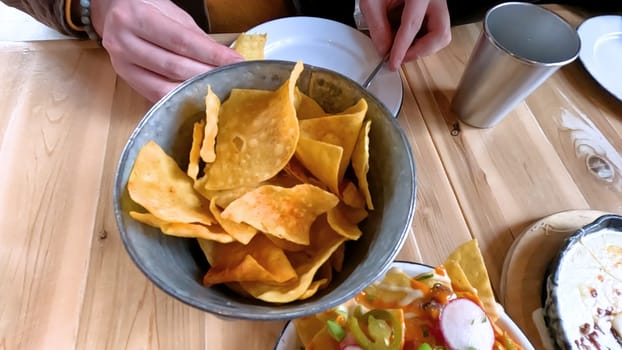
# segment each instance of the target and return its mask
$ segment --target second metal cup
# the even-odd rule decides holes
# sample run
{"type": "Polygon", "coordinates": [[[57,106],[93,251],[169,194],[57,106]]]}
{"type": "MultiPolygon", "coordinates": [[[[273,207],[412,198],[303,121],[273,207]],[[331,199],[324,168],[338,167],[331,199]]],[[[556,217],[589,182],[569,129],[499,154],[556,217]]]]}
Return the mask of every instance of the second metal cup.
{"type": "Polygon", "coordinates": [[[534,90],[559,68],[575,60],[580,50],[580,39],[575,29],[557,14],[541,6],[523,2],[508,2],[493,7],[486,13],[483,23],[483,30],[474,48],[452,101],[452,110],[457,113],[462,121],[475,127],[486,128],[496,125],[534,90]]]}

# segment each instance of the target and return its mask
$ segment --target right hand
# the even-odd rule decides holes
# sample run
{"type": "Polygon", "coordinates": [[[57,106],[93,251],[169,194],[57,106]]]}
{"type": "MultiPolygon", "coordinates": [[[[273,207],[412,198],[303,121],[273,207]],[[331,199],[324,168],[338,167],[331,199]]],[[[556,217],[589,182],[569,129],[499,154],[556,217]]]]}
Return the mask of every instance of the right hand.
{"type": "Polygon", "coordinates": [[[389,67],[395,71],[402,63],[435,53],[451,42],[450,18],[446,0],[361,0],[360,5],[362,13],[368,23],[371,38],[381,55],[390,52],[389,67]],[[399,28],[393,34],[392,25],[388,15],[402,6],[399,28]]]}
{"type": "Polygon", "coordinates": [[[151,101],[156,101],[185,80],[219,66],[244,60],[237,52],[217,42],[200,29],[191,16],[169,0],[92,0],[91,9],[93,26],[102,38],[102,44],[108,52],[115,71],[131,86],[139,93],[151,101]]]}

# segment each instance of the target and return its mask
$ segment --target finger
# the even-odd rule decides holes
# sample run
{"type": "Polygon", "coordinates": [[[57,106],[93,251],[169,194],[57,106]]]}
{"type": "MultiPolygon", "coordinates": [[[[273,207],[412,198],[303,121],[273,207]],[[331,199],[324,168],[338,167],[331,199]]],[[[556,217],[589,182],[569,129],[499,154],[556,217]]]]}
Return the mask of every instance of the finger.
{"type": "Polygon", "coordinates": [[[394,70],[399,68],[399,67],[403,61],[407,51],[412,44],[417,34],[421,28],[428,4],[428,1],[406,1],[402,15],[400,24],[394,40],[389,61],[389,67],[394,70]]]}
{"type": "MultiPolygon", "coordinates": [[[[144,11],[139,20],[141,22],[136,28],[136,34],[145,40],[170,51],[197,61],[212,65],[217,66],[238,62],[243,60],[242,56],[235,51],[217,42],[205,33],[187,16],[177,16],[171,11],[166,11],[149,2],[144,2],[145,6],[144,11]]],[[[180,8],[179,11],[183,12],[180,8]]]]}
{"type": "Polygon", "coordinates": [[[417,58],[427,56],[433,54],[437,52],[443,48],[449,43],[451,39],[451,34],[448,30],[447,35],[437,32],[430,32],[424,36],[417,39],[415,43],[407,52],[404,57],[403,62],[409,61],[417,58]]]}
{"type": "Polygon", "coordinates": [[[377,0],[361,0],[360,5],[361,11],[368,25],[371,39],[379,53],[383,56],[390,50],[393,39],[393,35],[388,17],[386,5],[382,2],[377,0]]]}
{"type": "Polygon", "coordinates": [[[173,81],[183,81],[199,74],[201,74],[215,68],[215,66],[206,64],[189,58],[178,55],[170,51],[165,50],[135,36],[128,36],[123,39],[125,48],[121,50],[131,50],[132,54],[131,58],[131,62],[149,71],[153,72],[173,81]]]}
{"type": "Polygon", "coordinates": [[[417,39],[414,44],[407,52],[403,61],[407,61],[435,53],[446,46],[451,41],[450,18],[444,1],[432,1],[428,10],[426,33],[425,35],[417,39]]]}
{"type": "Polygon", "coordinates": [[[172,81],[162,76],[136,65],[127,62],[117,63],[113,61],[113,65],[118,73],[126,82],[130,86],[137,92],[152,102],[156,102],[181,83],[177,81],[172,81]]]}

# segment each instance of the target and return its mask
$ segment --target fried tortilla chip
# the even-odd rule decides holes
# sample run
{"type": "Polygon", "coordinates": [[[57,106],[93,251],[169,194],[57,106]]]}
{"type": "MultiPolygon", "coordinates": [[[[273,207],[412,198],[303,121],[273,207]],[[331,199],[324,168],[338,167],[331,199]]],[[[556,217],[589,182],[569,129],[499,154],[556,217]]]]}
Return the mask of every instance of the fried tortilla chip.
{"type": "Polygon", "coordinates": [[[295,101],[297,116],[299,120],[308,119],[316,117],[324,116],[326,114],[320,105],[316,101],[312,99],[307,95],[302,92],[297,88],[295,90],[295,101]]]}
{"type": "Polygon", "coordinates": [[[368,211],[363,208],[354,208],[349,206],[344,203],[339,205],[343,206],[342,207],[341,210],[342,214],[346,216],[350,222],[358,224],[368,217],[369,214],[368,211]]]}
{"type": "Polygon", "coordinates": [[[368,182],[367,175],[369,171],[369,134],[371,126],[371,121],[367,121],[361,129],[358,137],[357,142],[352,154],[352,167],[357,178],[359,189],[365,198],[368,209],[373,210],[374,208],[368,182]]]}
{"type": "Polygon", "coordinates": [[[300,122],[300,135],[303,137],[332,144],[343,148],[343,153],[340,162],[338,181],[342,179],[350,163],[351,156],[361,129],[365,115],[367,111],[367,104],[364,99],[360,99],[359,102],[342,113],[334,115],[329,115],[317,118],[302,120],[300,122]]]}
{"type": "Polygon", "coordinates": [[[297,244],[281,238],[268,234],[266,234],[266,237],[272,241],[276,246],[287,252],[295,252],[302,251],[308,248],[308,246],[304,245],[297,244]]]}
{"type": "Polygon", "coordinates": [[[218,198],[217,196],[215,199],[210,202],[210,210],[213,216],[223,229],[226,232],[231,236],[237,241],[243,244],[248,244],[252,239],[258,232],[255,228],[247,224],[243,223],[238,223],[222,218],[220,208],[217,206],[218,198]]]}
{"type": "Polygon", "coordinates": [[[205,198],[211,201],[215,200],[217,205],[222,208],[225,208],[230,203],[234,200],[240,197],[244,194],[256,188],[258,185],[252,186],[244,186],[226,190],[206,190],[204,185],[206,181],[206,177],[204,176],[195,181],[194,186],[195,190],[199,193],[205,198]]]}
{"type": "Polygon", "coordinates": [[[201,147],[203,140],[205,124],[205,120],[200,120],[199,122],[195,122],[193,126],[193,138],[189,155],[189,161],[187,171],[188,176],[195,180],[196,180],[199,172],[200,152],[201,147]]]}
{"type": "Polygon", "coordinates": [[[199,244],[211,266],[203,279],[203,284],[207,286],[220,283],[233,282],[253,282],[282,283],[296,278],[296,273],[283,251],[276,246],[262,234],[257,234],[246,246],[237,242],[223,244],[206,240],[200,240],[199,244]]]}
{"type": "Polygon", "coordinates": [[[284,188],[270,185],[262,186],[244,195],[227,206],[222,213],[222,217],[239,223],[243,222],[247,223],[261,231],[297,244],[308,245],[310,241],[310,227],[317,217],[337,205],[340,200],[335,195],[309,184],[302,184],[289,188],[284,188]]]}
{"type": "Polygon", "coordinates": [[[219,99],[209,85],[208,92],[205,98],[205,102],[206,108],[205,113],[204,136],[200,152],[201,157],[206,163],[210,163],[214,161],[216,156],[215,151],[215,143],[218,132],[218,122],[220,106],[221,104],[219,99]]]}
{"type": "Polygon", "coordinates": [[[142,147],[137,156],[127,185],[130,196],[134,202],[138,203],[159,219],[169,222],[184,223],[200,223],[209,226],[215,222],[206,204],[199,194],[194,190],[192,179],[183,172],[173,158],[167,155],[161,147],[153,141],[149,141],[142,147]]]}
{"type": "Polygon", "coordinates": [[[308,288],[298,299],[301,300],[307,299],[311,297],[316,294],[318,290],[322,290],[321,289],[329,284],[330,280],[326,278],[318,280],[314,280],[308,288]]]}
{"type": "Polygon", "coordinates": [[[324,328],[326,323],[325,321],[320,319],[315,315],[312,315],[294,319],[292,322],[294,323],[296,332],[299,338],[303,345],[304,345],[306,349],[311,342],[314,336],[324,328]]]}
{"type": "Polygon", "coordinates": [[[264,59],[264,50],[265,44],[267,40],[267,34],[251,34],[243,33],[238,36],[233,45],[233,49],[239,53],[246,61],[253,60],[260,60],[264,59]]]}
{"type": "Polygon", "coordinates": [[[471,285],[477,290],[477,294],[484,305],[485,311],[490,315],[493,322],[497,320],[499,316],[497,305],[486,267],[478,245],[477,240],[473,239],[461,245],[449,255],[444,264],[446,266],[451,266],[451,261],[455,261],[461,268],[471,285]]]}
{"type": "Polygon", "coordinates": [[[242,282],[240,284],[242,288],[255,298],[268,302],[281,303],[287,303],[298,299],[303,296],[310,297],[306,292],[312,284],[314,276],[317,271],[330,257],[333,253],[345,239],[345,238],[335,232],[330,227],[322,215],[313,225],[313,239],[310,243],[309,249],[301,252],[288,253],[287,255],[299,278],[277,285],[264,283],[242,282]]]}
{"type": "Polygon", "coordinates": [[[225,232],[218,225],[205,226],[200,224],[182,223],[173,223],[167,222],[156,217],[149,213],[141,213],[130,210],[129,215],[134,219],[145,224],[158,228],[165,234],[173,236],[191,238],[198,238],[216,241],[222,243],[229,243],[234,241],[233,237],[225,232]]]}
{"type": "Polygon", "coordinates": [[[353,182],[346,179],[342,184],[341,199],[342,197],[343,202],[349,206],[356,208],[365,208],[366,202],[364,197],[353,182]]]}
{"type": "Polygon", "coordinates": [[[342,243],[334,252],[331,256],[330,259],[331,265],[333,269],[337,272],[340,272],[343,267],[344,257],[345,259],[345,243],[342,243]]]}
{"type": "Polygon", "coordinates": [[[446,260],[443,265],[447,273],[451,280],[454,291],[459,292],[464,292],[471,293],[475,295],[479,295],[477,291],[471,284],[466,275],[464,271],[458,262],[454,260],[446,260]]]}
{"type": "Polygon", "coordinates": [[[332,229],[341,235],[347,238],[347,239],[356,240],[362,235],[362,232],[356,223],[351,222],[346,214],[341,210],[345,210],[343,205],[341,204],[329,210],[327,214],[327,220],[332,229]]]}
{"type": "Polygon", "coordinates": [[[339,194],[339,171],[344,148],[332,144],[304,137],[300,137],[295,155],[300,162],[309,172],[323,183],[326,184],[333,193],[339,194]]]}
{"type": "Polygon", "coordinates": [[[293,157],[283,170],[287,174],[292,177],[296,179],[301,183],[311,184],[315,186],[323,189],[328,190],[328,186],[323,183],[311,175],[309,172],[296,157],[293,157]]]}
{"type": "Polygon", "coordinates": [[[294,104],[294,87],[303,67],[300,61],[292,71],[289,79],[279,88],[275,91],[267,94],[255,94],[247,98],[244,93],[232,94],[221,106],[221,112],[219,118],[219,130],[216,140],[216,160],[205,169],[205,190],[221,190],[244,186],[250,186],[266,180],[277,174],[287,163],[294,154],[299,136],[299,131],[294,104]]]}

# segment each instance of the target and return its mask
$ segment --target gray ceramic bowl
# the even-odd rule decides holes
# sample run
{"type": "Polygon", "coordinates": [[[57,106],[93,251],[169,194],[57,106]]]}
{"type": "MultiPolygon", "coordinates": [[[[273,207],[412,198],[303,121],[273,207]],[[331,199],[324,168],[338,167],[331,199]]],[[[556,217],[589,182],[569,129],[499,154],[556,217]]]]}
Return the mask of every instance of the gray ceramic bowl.
{"type": "Polygon", "coordinates": [[[319,312],[338,305],[353,297],[387,270],[401,247],[409,230],[414,212],[416,184],[413,157],[407,140],[390,112],[375,98],[353,81],[337,73],[306,65],[297,85],[305,93],[312,77],[321,88],[320,104],[328,111],[339,111],[353,104],[361,97],[366,98],[369,108],[366,118],[372,120],[369,181],[376,208],[362,224],[363,235],[357,242],[348,242],[343,270],[335,276],[329,287],[307,300],[280,305],[270,304],[240,296],[223,287],[203,287],[200,280],[209,267],[195,240],[166,236],[158,230],[140,223],[130,218],[127,211],[140,208],[129,199],[126,186],[137,152],[147,141],[154,140],[184,168],[191,141],[192,124],[204,111],[204,97],[208,84],[223,101],[232,88],[277,89],[288,77],[295,63],[282,61],[253,61],[222,67],[189,80],[163,98],[148,111],[131,136],[120,158],[113,191],[115,216],[122,240],[130,256],[142,272],[157,286],[180,301],[213,314],[232,318],[262,320],[285,320],[319,312]]]}

